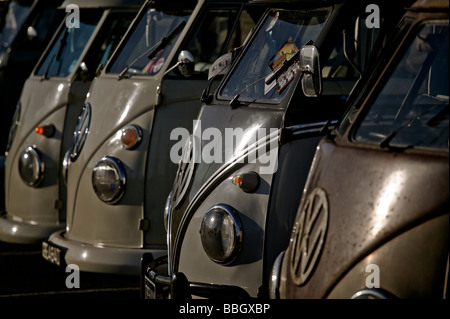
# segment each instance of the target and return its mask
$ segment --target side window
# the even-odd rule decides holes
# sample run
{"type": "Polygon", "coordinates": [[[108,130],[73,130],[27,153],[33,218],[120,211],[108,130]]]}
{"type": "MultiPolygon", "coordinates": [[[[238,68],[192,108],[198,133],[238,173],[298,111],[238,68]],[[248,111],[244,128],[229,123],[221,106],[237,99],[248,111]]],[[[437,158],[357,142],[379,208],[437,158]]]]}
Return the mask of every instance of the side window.
{"type": "Polygon", "coordinates": [[[366,71],[368,67],[375,59],[387,42],[393,30],[404,13],[404,5],[395,3],[381,4],[376,8],[380,14],[378,24],[374,27],[372,13],[367,11],[367,7],[365,1],[355,8],[356,14],[353,19],[349,21],[344,30],[338,45],[334,49],[328,61],[323,69],[323,77],[326,79],[358,79],[362,73],[366,71]]]}
{"type": "Polygon", "coordinates": [[[13,42],[16,36],[26,19],[31,9],[32,1],[28,1],[23,4],[19,3],[16,1],[11,1],[9,4],[8,11],[4,19],[4,25],[0,33],[0,50],[7,49],[13,42]]]}
{"type": "Polygon", "coordinates": [[[194,36],[184,49],[192,53],[195,61],[195,72],[205,73],[207,74],[211,64],[225,52],[228,45],[228,40],[232,32],[238,13],[238,8],[209,8],[201,21],[194,36]]]}
{"type": "Polygon", "coordinates": [[[228,47],[226,51],[228,52],[242,45],[251,31],[259,20],[264,12],[264,9],[260,8],[256,6],[248,6],[243,9],[237,22],[236,27],[229,41],[228,47]]]}
{"type": "Polygon", "coordinates": [[[136,14],[135,12],[122,12],[118,13],[114,13],[110,14],[101,29],[89,51],[84,61],[88,68],[88,69],[92,78],[99,67],[104,67],[113,52],[127,30],[136,14]]]}
{"type": "Polygon", "coordinates": [[[41,12],[34,20],[31,25],[36,31],[36,37],[32,40],[34,40],[34,45],[42,49],[45,49],[45,47],[48,43],[56,29],[57,25],[55,26],[56,23],[60,23],[63,17],[62,13],[57,13],[57,9],[55,5],[54,7],[47,7],[43,10],[41,12]]]}
{"type": "Polygon", "coordinates": [[[358,128],[354,137],[356,141],[380,145],[382,147],[392,147],[411,148],[416,146],[440,149],[449,149],[449,77],[448,68],[449,42],[448,25],[428,24],[421,28],[372,105],[369,111],[358,128]]]}

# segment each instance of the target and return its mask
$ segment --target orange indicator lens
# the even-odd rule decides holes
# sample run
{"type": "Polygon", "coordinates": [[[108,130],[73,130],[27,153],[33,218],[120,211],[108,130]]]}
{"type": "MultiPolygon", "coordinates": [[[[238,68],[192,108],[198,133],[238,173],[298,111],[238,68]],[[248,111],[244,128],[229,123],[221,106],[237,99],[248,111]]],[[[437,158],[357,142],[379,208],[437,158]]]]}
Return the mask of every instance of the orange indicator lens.
{"type": "Polygon", "coordinates": [[[121,140],[122,143],[126,149],[133,149],[138,146],[141,140],[142,136],[141,130],[138,126],[134,125],[129,125],[122,129],[121,140]]]}
{"type": "Polygon", "coordinates": [[[37,126],[35,130],[37,134],[42,135],[43,135],[44,131],[44,128],[41,126],[38,127],[37,126]]]}

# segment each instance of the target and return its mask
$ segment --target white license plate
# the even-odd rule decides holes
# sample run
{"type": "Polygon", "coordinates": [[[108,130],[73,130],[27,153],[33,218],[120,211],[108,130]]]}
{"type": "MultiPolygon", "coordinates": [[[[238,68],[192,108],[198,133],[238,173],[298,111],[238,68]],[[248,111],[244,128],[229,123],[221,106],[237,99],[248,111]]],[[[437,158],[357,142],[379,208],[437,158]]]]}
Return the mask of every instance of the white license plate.
{"type": "Polygon", "coordinates": [[[63,256],[62,250],[59,248],[49,243],[44,241],[43,243],[42,241],[42,257],[48,261],[59,266],[61,266],[61,259],[63,256]]]}

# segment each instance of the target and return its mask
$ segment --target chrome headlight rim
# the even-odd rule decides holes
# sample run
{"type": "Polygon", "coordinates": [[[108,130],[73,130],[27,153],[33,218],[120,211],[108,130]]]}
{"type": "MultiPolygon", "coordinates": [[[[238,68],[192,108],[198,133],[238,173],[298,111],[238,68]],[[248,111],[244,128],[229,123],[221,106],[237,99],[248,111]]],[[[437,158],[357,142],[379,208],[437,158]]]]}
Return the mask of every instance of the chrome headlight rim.
{"type": "Polygon", "coordinates": [[[111,205],[115,204],[121,200],[125,194],[127,178],[125,169],[122,163],[118,158],[111,156],[103,156],[96,164],[92,172],[92,184],[94,191],[99,199],[103,202],[111,205]],[[97,181],[97,172],[101,170],[101,167],[105,167],[103,166],[108,166],[114,168],[114,174],[116,177],[115,182],[117,182],[117,187],[116,191],[109,196],[105,196],[101,191],[98,186],[97,181]]]}
{"type": "Polygon", "coordinates": [[[350,299],[396,299],[396,297],[392,294],[380,288],[365,288],[358,291],[352,295],[350,299]]]}
{"type": "Polygon", "coordinates": [[[202,223],[200,229],[200,235],[203,248],[209,258],[213,261],[219,264],[224,265],[228,265],[232,263],[236,260],[239,255],[242,248],[243,240],[243,229],[241,221],[238,214],[236,210],[230,206],[225,204],[217,204],[208,210],[203,218],[202,223]],[[224,213],[225,218],[229,218],[228,219],[231,223],[233,231],[233,242],[231,246],[231,249],[227,249],[228,252],[224,253],[223,256],[219,256],[211,251],[211,247],[208,247],[208,243],[204,241],[205,239],[204,235],[207,235],[206,230],[207,232],[205,223],[211,220],[212,214],[217,212],[224,213]]]}
{"type": "Polygon", "coordinates": [[[36,188],[40,185],[44,177],[45,171],[45,165],[40,153],[35,145],[27,146],[22,152],[19,158],[19,165],[18,163],[19,174],[23,182],[28,186],[36,188]],[[23,164],[22,160],[24,157],[27,158],[31,156],[33,162],[34,162],[32,176],[26,176],[23,169],[23,164]]]}

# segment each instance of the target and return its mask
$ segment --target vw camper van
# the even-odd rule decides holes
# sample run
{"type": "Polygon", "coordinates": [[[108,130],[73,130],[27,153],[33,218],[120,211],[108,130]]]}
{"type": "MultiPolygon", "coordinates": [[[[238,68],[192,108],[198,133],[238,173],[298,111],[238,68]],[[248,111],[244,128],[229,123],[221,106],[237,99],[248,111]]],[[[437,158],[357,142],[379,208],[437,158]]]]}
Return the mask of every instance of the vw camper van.
{"type": "Polygon", "coordinates": [[[0,107],[1,111],[0,124],[0,210],[4,210],[4,177],[5,153],[7,147],[9,129],[18,100],[24,83],[47,46],[65,14],[64,10],[56,10],[63,0],[13,0],[11,1],[1,1],[0,16],[0,107]]]}
{"type": "Polygon", "coordinates": [[[419,0],[409,8],[403,20],[393,33],[394,41],[381,55],[377,67],[366,79],[347,112],[335,130],[320,141],[298,209],[287,250],[279,256],[273,268],[272,296],[291,299],[302,298],[375,299],[448,299],[449,281],[449,14],[448,1],[434,0],[419,0]]]}
{"type": "Polygon", "coordinates": [[[170,149],[177,142],[170,139],[172,130],[179,127],[186,127],[196,117],[201,106],[200,97],[208,82],[209,66],[220,56],[236,47],[241,46],[250,30],[255,25],[263,11],[260,4],[249,5],[246,1],[218,1],[214,0],[184,1],[149,1],[141,11],[132,27],[98,78],[94,80],[80,115],[72,143],[64,161],[64,174],[67,181],[67,227],[54,233],[43,244],[43,255],[51,262],[63,264],[76,264],[83,271],[140,275],[140,258],[144,252],[151,252],[156,256],[166,253],[166,236],[163,219],[164,205],[174,179],[177,166],[170,158],[170,149]]]}
{"type": "Polygon", "coordinates": [[[66,187],[61,176],[63,158],[72,141],[75,124],[82,107],[92,80],[95,76],[98,66],[105,63],[136,15],[143,1],[108,0],[96,1],[83,1],[64,1],[62,8],[72,8],[60,26],[52,41],[24,85],[10,131],[5,170],[5,202],[6,210],[0,217],[0,240],[15,243],[35,243],[47,238],[53,232],[66,226],[66,187]]]}
{"type": "Polygon", "coordinates": [[[255,31],[214,94],[204,94],[204,105],[196,122],[194,132],[186,141],[184,154],[179,163],[179,167],[172,190],[167,200],[165,215],[167,221],[168,255],[159,258],[144,254],[142,262],[143,298],[187,298],[196,297],[219,298],[268,298],[271,267],[278,254],[287,246],[300,196],[318,143],[322,134],[327,133],[347,107],[346,101],[354,86],[376,58],[379,51],[386,41],[392,28],[401,17],[404,3],[390,4],[384,1],[272,1],[268,10],[258,25],[255,31]],[[166,276],[158,271],[165,263],[168,267],[166,276]],[[375,19],[377,9],[385,14],[379,20],[375,19]]]}

